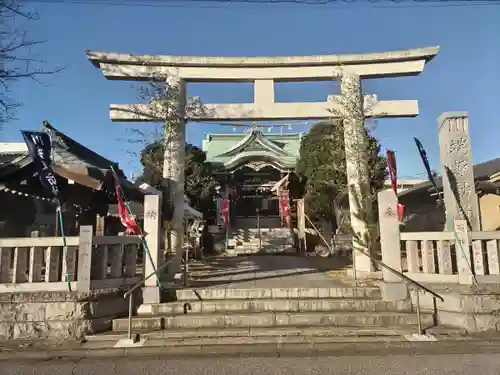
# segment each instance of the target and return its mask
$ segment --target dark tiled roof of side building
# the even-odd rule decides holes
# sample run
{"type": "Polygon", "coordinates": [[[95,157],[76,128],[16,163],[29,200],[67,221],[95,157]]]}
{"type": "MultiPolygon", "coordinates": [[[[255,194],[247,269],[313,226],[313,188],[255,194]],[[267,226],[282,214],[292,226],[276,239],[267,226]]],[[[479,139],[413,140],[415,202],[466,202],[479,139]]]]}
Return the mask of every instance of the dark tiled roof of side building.
{"type": "Polygon", "coordinates": [[[26,158],[30,158],[27,152],[11,152],[3,153],[5,152],[0,152],[0,168],[5,165],[9,164],[10,163],[14,163],[19,160],[26,158]]]}
{"type": "Polygon", "coordinates": [[[8,153],[0,153],[0,166],[3,164],[8,163],[12,161],[16,158],[22,154],[18,153],[20,154],[8,153]]]}
{"type": "MultiPolygon", "coordinates": [[[[483,163],[480,163],[473,166],[474,179],[477,180],[487,179],[494,174],[500,172],[500,158],[496,158],[483,163]]],[[[399,197],[407,197],[414,194],[418,194],[433,189],[432,183],[428,181],[423,183],[416,185],[411,188],[405,190],[398,194],[399,197]]],[[[441,191],[442,187],[442,178],[437,176],[436,181],[437,186],[441,191]]]]}

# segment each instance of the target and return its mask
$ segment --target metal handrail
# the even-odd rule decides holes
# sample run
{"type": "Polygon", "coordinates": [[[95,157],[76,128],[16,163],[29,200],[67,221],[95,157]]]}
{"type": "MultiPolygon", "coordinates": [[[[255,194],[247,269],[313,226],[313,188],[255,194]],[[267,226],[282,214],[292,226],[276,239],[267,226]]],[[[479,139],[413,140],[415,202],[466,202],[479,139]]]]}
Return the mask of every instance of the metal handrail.
{"type": "Polygon", "coordinates": [[[414,285],[425,292],[429,293],[443,302],[444,302],[444,298],[440,295],[416,281],[389,266],[383,262],[378,260],[375,258],[358,249],[358,251],[359,251],[372,259],[379,265],[386,269],[392,273],[400,277],[407,282],[414,285]]]}
{"type": "Polygon", "coordinates": [[[164,263],[161,267],[158,268],[153,272],[145,277],[129,289],[124,293],[124,299],[129,298],[128,324],[128,340],[136,341],[132,339],[132,328],[133,306],[133,295],[134,291],[140,287],[150,278],[154,275],[159,275],[159,272],[163,270],[167,266],[175,259],[173,258],[164,263]]]}
{"type": "MultiPolygon", "coordinates": [[[[444,303],[444,298],[440,295],[407,276],[384,263],[384,262],[377,259],[371,255],[360,249],[354,249],[368,257],[380,266],[403,279],[405,282],[411,284],[424,291],[430,294],[444,303]]],[[[419,293],[418,289],[416,295],[417,319],[418,333],[419,335],[423,333],[421,326],[421,322],[420,301],[419,293]]],[[[315,229],[330,250],[332,253],[332,249],[331,247],[317,229],[315,229]]],[[[309,217],[305,214],[305,218],[315,227],[309,217]]],[[[353,269],[354,279],[356,276],[356,271],[357,270],[353,269]]],[[[408,290],[409,290],[408,284],[407,283],[408,290]]],[[[354,262],[354,255],[353,260],[354,262]]]]}
{"type": "MultiPolygon", "coordinates": [[[[378,264],[386,269],[392,273],[400,277],[407,283],[408,292],[410,295],[410,289],[408,283],[413,285],[417,287],[416,294],[415,292],[416,302],[417,328],[419,336],[423,334],[421,319],[420,298],[420,293],[419,289],[430,294],[444,303],[444,298],[440,295],[407,276],[400,272],[387,265],[383,262],[371,257],[377,264],[378,264]]],[[[361,250],[357,250],[363,253],[361,250]]]]}

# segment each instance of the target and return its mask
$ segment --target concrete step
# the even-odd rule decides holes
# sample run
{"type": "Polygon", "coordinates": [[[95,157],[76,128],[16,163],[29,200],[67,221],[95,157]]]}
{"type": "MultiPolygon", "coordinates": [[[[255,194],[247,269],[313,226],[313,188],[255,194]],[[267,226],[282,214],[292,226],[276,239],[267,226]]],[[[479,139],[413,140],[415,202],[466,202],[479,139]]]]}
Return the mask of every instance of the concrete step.
{"type": "MultiPolygon", "coordinates": [[[[289,229],[285,228],[261,228],[260,230],[260,234],[263,235],[273,235],[271,234],[287,236],[291,235],[289,229]]],[[[250,236],[257,236],[259,232],[259,229],[255,227],[255,228],[242,229],[235,233],[242,234],[246,234],[250,236]]]]}
{"type": "Polygon", "coordinates": [[[339,286],[338,287],[322,288],[301,287],[278,288],[251,288],[247,289],[227,288],[211,288],[192,290],[194,289],[180,289],[176,291],[176,297],[178,301],[216,300],[222,300],[227,299],[231,300],[252,299],[252,300],[261,299],[312,298],[381,298],[380,288],[374,287],[361,287],[339,286]]]}
{"type": "Polygon", "coordinates": [[[234,247],[238,246],[245,247],[253,247],[257,248],[259,245],[263,247],[266,246],[272,246],[276,247],[282,244],[287,245],[293,244],[293,240],[287,241],[289,240],[281,239],[267,238],[263,237],[260,241],[258,238],[253,238],[248,240],[244,240],[235,238],[230,238],[228,241],[228,246],[234,247]]]}
{"type": "Polygon", "coordinates": [[[251,245],[258,246],[259,246],[259,243],[263,243],[265,241],[261,240],[260,242],[258,238],[253,238],[251,239],[246,240],[242,239],[235,239],[237,245],[246,245],[253,246],[251,245]]]}
{"type": "MultiPolygon", "coordinates": [[[[291,247],[285,247],[279,248],[268,246],[270,247],[262,247],[259,251],[258,247],[237,246],[233,248],[226,251],[226,254],[232,256],[241,256],[246,255],[244,256],[257,255],[265,255],[263,254],[273,255],[283,253],[291,252],[291,247]]],[[[295,249],[293,249],[293,252],[296,253],[295,249]]]]}
{"type": "MultiPolygon", "coordinates": [[[[415,342],[416,327],[409,326],[377,327],[323,327],[286,328],[216,329],[178,330],[132,331],[137,339],[135,345],[126,339],[126,332],[119,331],[88,336],[82,346],[83,350],[97,352],[109,355],[109,348],[124,348],[122,355],[146,354],[157,355],[225,355],[247,355],[252,356],[269,354],[278,356],[304,354],[316,356],[320,353],[331,355],[368,355],[394,353],[398,354],[403,347],[409,355],[432,354],[445,348],[446,352],[454,352],[469,353],[471,349],[478,351],[484,348],[484,340],[474,338],[446,327],[443,334],[433,336],[433,332],[428,336],[420,336],[416,339],[422,342],[415,342]]],[[[498,344],[493,341],[487,343],[491,349],[498,348],[498,344]]],[[[68,356],[68,352],[64,350],[64,355],[68,356]]],[[[76,358],[83,356],[79,352],[76,358]]],[[[443,331],[441,326],[438,331],[443,331]]],[[[20,359],[26,359],[23,355],[20,359]]]]}
{"type": "MultiPolygon", "coordinates": [[[[152,331],[144,330],[135,330],[134,333],[146,339],[155,339],[178,340],[177,343],[182,343],[185,339],[216,338],[241,338],[256,337],[272,339],[277,339],[289,337],[301,337],[312,341],[316,338],[321,337],[327,337],[333,340],[337,338],[381,337],[398,336],[414,333],[416,327],[406,325],[402,326],[395,326],[386,327],[373,326],[363,327],[351,327],[347,326],[341,327],[309,326],[303,327],[285,327],[263,328],[259,327],[231,328],[214,329],[210,328],[194,329],[195,330],[185,329],[157,330],[152,331]]],[[[466,335],[465,329],[443,326],[429,328],[425,331],[438,337],[462,337],[466,335]]],[[[126,335],[126,331],[113,331],[111,332],[86,336],[86,341],[98,341],[105,340],[116,341],[122,338],[126,335]]]]}
{"type": "MultiPolygon", "coordinates": [[[[269,345],[287,346],[300,344],[312,347],[323,344],[360,343],[370,343],[407,342],[404,336],[413,333],[409,328],[404,335],[365,336],[319,336],[315,337],[291,336],[287,336],[255,337],[251,336],[243,337],[226,337],[192,338],[173,339],[159,338],[153,339],[149,337],[145,340],[148,346],[158,346],[178,349],[183,347],[188,348],[211,347],[218,352],[220,347],[230,346],[236,349],[243,347],[252,347],[255,349],[265,347],[269,345]]],[[[127,334],[123,333],[120,337],[125,338],[127,334]]],[[[95,344],[97,341],[90,341],[95,344]]],[[[267,352],[266,348],[263,352],[267,352]]],[[[143,341],[142,336],[139,336],[143,341]]]]}
{"type": "Polygon", "coordinates": [[[259,252],[259,246],[257,245],[258,246],[252,245],[254,246],[250,246],[236,245],[233,250],[232,248],[234,254],[255,254],[259,252]]]}
{"type": "MultiPolygon", "coordinates": [[[[234,313],[239,312],[292,312],[349,311],[380,312],[385,311],[411,312],[411,303],[409,300],[391,301],[386,301],[374,299],[357,298],[359,299],[332,298],[334,299],[274,299],[220,300],[194,301],[190,302],[191,309],[189,313],[203,313],[230,312],[234,313]]],[[[147,306],[147,311],[153,314],[183,314],[186,302],[170,302],[168,303],[152,304],[147,306]]],[[[144,304],[141,308],[145,308],[144,304]]]]}
{"type": "MultiPolygon", "coordinates": [[[[133,329],[151,330],[156,329],[198,329],[203,328],[284,327],[323,326],[333,328],[339,326],[372,326],[417,325],[416,313],[389,312],[275,312],[273,313],[241,313],[237,315],[221,313],[205,314],[192,314],[172,316],[164,316],[156,315],[146,316],[142,315],[133,319],[132,324],[133,329]]],[[[113,319],[113,330],[124,331],[128,328],[128,319],[113,319]]],[[[421,318],[423,325],[433,325],[433,314],[423,314],[421,318]]]]}
{"type": "Polygon", "coordinates": [[[289,237],[291,234],[289,230],[285,228],[286,229],[280,230],[272,230],[261,232],[261,235],[264,236],[268,236],[285,237],[289,237]]]}
{"type": "Polygon", "coordinates": [[[262,246],[254,245],[238,245],[234,246],[226,251],[227,254],[234,255],[250,255],[261,254],[259,255],[268,254],[277,254],[285,252],[290,252],[292,246],[280,246],[278,247],[267,244],[262,244],[262,246]]]}
{"type": "MultiPolygon", "coordinates": [[[[266,240],[283,241],[292,240],[291,234],[288,231],[284,232],[261,232],[260,236],[262,240],[266,240]]],[[[258,233],[250,233],[246,235],[242,234],[233,234],[228,237],[235,240],[241,242],[254,242],[259,240],[258,233]]]]}
{"type": "Polygon", "coordinates": [[[253,239],[249,241],[245,241],[233,240],[235,242],[235,246],[252,247],[259,247],[259,243],[262,247],[276,247],[282,245],[289,245],[294,243],[291,241],[286,241],[282,239],[271,239],[263,238],[263,239],[259,241],[259,239],[253,239]]]}
{"type": "Polygon", "coordinates": [[[279,253],[288,249],[291,246],[275,246],[264,243],[262,245],[256,244],[242,244],[234,246],[233,251],[239,254],[255,254],[260,251],[264,254],[268,253],[270,254],[279,253]]]}
{"type": "MultiPolygon", "coordinates": [[[[293,243],[293,242],[290,238],[290,240],[283,238],[279,238],[269,237],[263,236],[260,242],[263,244],[267,243],[274,244],[289,243],[293,243]]],[[[256,244],[260,243],[258,238],[247,241],[238,241],[236,242],[247,244],[256,244]]]]}
{"type": "MultiPolygon", "coordinates": [[[[243,242],[233,239],[228,241],[228,247],[229,247],[233,249],[239,248],[237,249],[258,249],[259,247],[259,242],[257,241],[247,242],[243,242]]],[[[264,241],[262,241],[261,248],[265,245],[264,241]]]]}

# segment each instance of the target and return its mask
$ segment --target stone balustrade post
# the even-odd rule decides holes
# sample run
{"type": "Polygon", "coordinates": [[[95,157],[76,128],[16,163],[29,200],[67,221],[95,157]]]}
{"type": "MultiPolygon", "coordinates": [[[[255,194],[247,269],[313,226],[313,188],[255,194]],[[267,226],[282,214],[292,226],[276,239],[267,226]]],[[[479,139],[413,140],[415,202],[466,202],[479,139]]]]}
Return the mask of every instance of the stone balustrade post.
{"type": "Polygon", "coordinates": [[[156,272],[158,272],[146,280],[143,290],[143,300],[144,304],[160,303],[160,289],[158,285],[161,280],[160,276],[166,270],[159,270],[164,263],[164,255],[160,247],[161,240],[160,236],[161,230],[161,219],[162,193],[150,187],[149,194],[144,196],[144,230],[146,234],[145,238],[149,253],[148,255],[145,248],[144,258],[144,273],[145,277],[156,272]]]}
{"type": "Polygon", "coordinates": [[[471,244],[470,237],[470,232],[468,226],[469,224],[467,220],[463,219],[461,220],[453,220],[453,229],[457,242],[455,246],[455,254],[457,261],[458,274],[459,284],[473,284],[472,259],[470,249],[471,244]]]}
{"type": "MultiPolygon", "coordinates": [[[[382,256],[382,261],[388,266],[397,271],[402,272],[402,258],[400,240],[399,221],[397,211],[397,198],[392,190],[383,190],[378,193],[378,203],[379,221],[380,237],[382,256]]],[[[407,288],[402,278],[383,267],[382,271],[383,275],[382,293],[384,300],[392,300],[403,299],[407,297],[407,288]]]]}
{"type": "Polygon", "coordinates": [[[92,248],[93,226],[81,226],[80,229],[79,239],[78,258],[77,292],[89,292],[91,289],[91,275],[92,253],[92,248]]]}

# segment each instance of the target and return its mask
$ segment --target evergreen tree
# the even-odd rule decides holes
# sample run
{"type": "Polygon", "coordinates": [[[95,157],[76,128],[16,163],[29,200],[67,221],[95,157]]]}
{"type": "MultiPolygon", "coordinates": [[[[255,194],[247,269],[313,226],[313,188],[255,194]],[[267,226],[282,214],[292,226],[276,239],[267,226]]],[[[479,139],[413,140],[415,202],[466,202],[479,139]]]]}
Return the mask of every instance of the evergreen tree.
{"type": "MultiPolygon", "coordinates": [[[[323,220],[331,222],[334,230],[338,227],[334,202],[337,197],[347,193],[346,157],[344,143],[344,133],[341,121],[320,122],[312,126],[308,134],[303,137],[301,142],[299,159],[297,165],[296,171],[303,183],[306,211],[311,220],[323,220]]],[[[371,186],[374,198],[376,198],[376,192],[383,188],[384,182],[387,176],[387,166],[385,157],[380,154],[380,146],[377,140],[366,131],[367,142],[368,146],[365,157],[368,157],[371,186]]],[[[376,206],[374,201],[374,210],[376,206]]]]}

